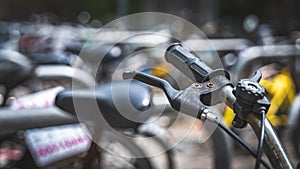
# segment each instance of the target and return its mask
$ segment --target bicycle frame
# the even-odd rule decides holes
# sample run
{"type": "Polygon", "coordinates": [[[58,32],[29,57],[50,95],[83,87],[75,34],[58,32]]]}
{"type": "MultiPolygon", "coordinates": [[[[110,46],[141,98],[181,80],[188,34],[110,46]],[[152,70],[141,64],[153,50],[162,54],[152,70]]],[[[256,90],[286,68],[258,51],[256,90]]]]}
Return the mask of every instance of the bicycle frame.
{"type": "Polygon", "coordinates": [[[73,68],[69,66],[59,65],[41,65],[43,66],[38,66],[35,70],[36,77],[39,79],[48,79],[46,80],[53,79],[69,79],[78,84],[82,87],[89,88],[96,86],[94,78],[89,74],[77,68],[73,68]]]}
{"type": "Polygon", "coordinates": [[[25,109],[17,110],[13,110],[9,108],[1,108],[0,111],[0,128],[5,130],[0,131],[0,139],[16,132],[20,130],[23,130],[35,128],[39,128],[52,126],[56,126],[70,124],[78,123],[78,121],[75,116],[71,114],[58,109],[59,108],[51,107],[45,107],[47,108],[25,109]]]}
{"type": "MultiPolygon", "coordinates": [[[[267,156],[273,167],[277,169],[290,169],[294,168],[290,160],[273,127],[268,119],[266,119],[265,122],[265,130],[264,145],[264,149],[267,156]]],[[[259,137],[260,121],[260,119],[253,114],[249,114],[247,118],[247,121],[250,125],[254,131],[257,137],[259,137]]],[[[227,86],[223,89],[224,93],[222,93],[226,95],[227,106],[228,104],[232,109],[232,103],[236,102],[235,101],[235,97],[232,93],[232,88],[231,88],[227,86]],[[231,95],[226,94],[231,92],[231,95]]]]}

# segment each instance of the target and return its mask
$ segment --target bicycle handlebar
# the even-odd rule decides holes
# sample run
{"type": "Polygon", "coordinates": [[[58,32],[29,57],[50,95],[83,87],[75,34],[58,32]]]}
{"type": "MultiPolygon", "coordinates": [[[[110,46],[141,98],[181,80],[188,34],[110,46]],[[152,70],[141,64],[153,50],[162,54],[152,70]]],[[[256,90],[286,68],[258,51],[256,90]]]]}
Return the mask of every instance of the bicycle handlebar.
{"type": "Polygon", "coordinates": [[[194,55],[184,48],[181,44],[177,43],[176,43],[172,45],[166,50],[165,56],[166,60],[173,65],[193,81],[199,82],[203,82],[208,80],[218,75],[224,75],[229,79],[230,79],[229,74],[228,72],[222,69],[218,69],[214,70],[212,69],[208,66],[199,58],[194,55]]]}
{"type": "MultiPolygon", "coordinates": [[[[209,79],[209,76],[213,77],[217,75],[223,75],[218,72],[217,73],[209,67],[203,62],[198,58],[183,48],[183,46],[179,44],[173,44],[168,48],[165,56],[167,61],[174,65],[178,69],[190,78],[196,80],[194,81],[202,82],[209,79]]],[[[265,134],[266,136],[264,141],[265,145],[264,148],[268,157],[274,168],[289,169],[293,168],[292,164],[289,159],[271,124],[266,118],[264,125],[265,125],[265,134]]],[[[233,92],[233,88],[230,84],[222,87],[220,91],[226,98],[226,104],[233,108],[233,106],[236,102],[236,98],[233,92]]],[[[250,113],[247,118],[247,122],[249,122],[255,132],[258,137],[259,135],[259,131],[260,121],[256,115],[252,113],[250,113]]],[[[250,81],[260,81],[261,74],[257,73],[250,81]]],[[[225,76],[229,79],[227,75],[225,70],[225,76]]]]}
{"type": "MultiPolygon", "coordinates": [[[[179,44],[174,44],[168,48],[165,56],[167,60],[192,80],[203,83],[194,83],[189,87],[181,91],[173,92],[173,89],[166,81],[141,72],[125,72],[123,75],[124,78],[132,78],[154,86],[162,88],[166,94],[174,97],[168,97],[168,99],[173,108],[177,110],[184,111],[183,113],[190,115],[190,110],[198,110],[197,118],[202,119],[208,119],[217,122],[214,116],[210,119],[206,117],[214,113],[211,113],[202,102],[201,95],[206,95],[215,92],[219,93],[220,98],[214,98],[212,101],[216,103],[222,102],[222,98],[226,97],[226,104],[233,108],[234,106],[238,112],[248,111],[253,111],[256,113],[248,113],[242,118],[249,123],[254,130],[256,135],[260,137],[260,126],[261,122],[258,117],[257,111],[266,110],[260,108],[265,108],[268,106],[268,102],[262,92],[261,87],[257,82],[260,78],[262,74],[258,73],[250,79],[244,79],[239,82],[234,93],[233,87],[229,80],[228,72],[227,74],[225,70],[213,70],[198,58],[183,48],[183,46],[179,44]],[[180,109],[181,105],[189,109],[180,109]],[[254,101],[253,103],[249,104],[247,100],[254,101]],[[238,96],[238,101],[236,96],[238,96]]],[[[277,135],[270,122],[266,119],[264,123],[265,129],[264,149],[273,167],[283,169],[292,169],[293,167],[277,135]]]]}
{"type": "Polygon", "coordinates": [[[188,51],[180,44],[172,44],[167,50],[165,54],[165,57],[168,62],[172,64],[178,69],[191,79],[195,81],[201,82],[206,80],[208,77],[213,71],[212,69],[205,64],[198,58],[188,51]]]}

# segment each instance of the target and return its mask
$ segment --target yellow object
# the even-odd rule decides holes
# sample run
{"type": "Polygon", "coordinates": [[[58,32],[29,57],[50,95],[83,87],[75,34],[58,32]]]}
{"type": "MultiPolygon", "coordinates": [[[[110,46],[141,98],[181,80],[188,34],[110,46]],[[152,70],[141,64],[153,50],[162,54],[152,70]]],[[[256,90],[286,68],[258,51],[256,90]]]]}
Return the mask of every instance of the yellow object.
{"type": "MultiPolygon", "coordinates": [[[[289,72],[286,68],[283,68],[278,74],[271,78],[261,80],[260,83],[266,90],[267,92],[267,96],[270,101],[271,105],[269,109],[267,114],[267,118],[269,119],[273,126],[284,126],[288,124],[288,116],[287,112],[295,97],[296,92],[293,80],[289,72]]],[[[234,114],[232,110],[228,107],[224,110],[223,119],[224,123],[228,126],[231,127],[231,123],[234,117],[234,114]]]]}
{"type": "Polygon", "coordinates": [[[233,111],[230,107],[227,106],[224,111],[223,116],[223,122],[226,126],[231,128],[232,126],[232,122],[233,120],[235,115],[233,111]]]}
{"type": "Polygon", "coordinates": [[[163,62],[157,65],[153,68],[152,69],[151,75],[162,78],[168,75],[168,71],[169,73],[171,69],[170,63],[169,65],[167,62],[163,62]]]}

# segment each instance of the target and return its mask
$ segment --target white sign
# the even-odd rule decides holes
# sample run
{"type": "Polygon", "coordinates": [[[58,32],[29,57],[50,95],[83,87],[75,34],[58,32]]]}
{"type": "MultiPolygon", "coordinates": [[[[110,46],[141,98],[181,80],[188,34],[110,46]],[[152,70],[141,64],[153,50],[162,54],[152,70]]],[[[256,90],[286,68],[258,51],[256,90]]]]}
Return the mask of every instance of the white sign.
{"type": "Polygon", "coordinates": [[[73,125],[68,125],[35,129],[27,130],[25,133],[25,139],[28,147],[35,161],[37,166],[42,167],[52,163],[72,156],[78,154],[85,152],[89,150],[91,144],[91,140],[86,130],[79,124],[71,124],[73,125]]]}
{"type": "Polygon", "coordinates": [[[62,87],[56,87],[52,88],[35,93],[23,96],[19,98],[12,102],[12,103],[10,106],[10,108],[15,109],[23,109],[34,108],[49,107],[54,105],[55,99],[57,94],[65,88],[62,87]]]}

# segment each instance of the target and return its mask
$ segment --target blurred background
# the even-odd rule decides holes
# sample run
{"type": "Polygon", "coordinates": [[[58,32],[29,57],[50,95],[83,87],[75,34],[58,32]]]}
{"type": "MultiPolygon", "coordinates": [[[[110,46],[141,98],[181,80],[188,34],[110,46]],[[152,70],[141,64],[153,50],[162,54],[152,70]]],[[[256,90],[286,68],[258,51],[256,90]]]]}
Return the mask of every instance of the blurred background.
{"type": "MultiPolygon", "coordinates": [[[[164,51],[142,50],[148,47],[166,47],[172,43],[180,41],[172,35],[182,38],[183,43],[194,49],[192,52],[199,55],[210,67],[217,68],[222,66],[230,72],[234,83],[260,69],[263,73],[263,84],[267,88],[269,101],[278,106],[268,113],[271,122],[275,127],[292,157],[294,164],[298,163],[300,159],[300,108],[295,100],[300,101],[300,9],[300,0],[190,0],[186,1],[178,0],[74,0],[0,0],[0,49],[13,51],[22,54],[24,61],[32,63],[27,76],[20,76],[20,81],[16,75],[21,73],[30,66],[15,63],[16,59],[11,59],[14,53],[0,53],[0,63],[13,63],[21,67],[17,73],[0,64],[1,72],[5,72],[0,78],[0,87],[4,86],[5,90],[0,89],[0,102],[2,107],[13,106],[21,109],[17,101],[22,96],[57,86],[74,87],[71,80],[75,77],[65,77],[64,70],[47,68],[41,69],[45,65],[63,65],[88,72],[86,76],[77,78],[85,88],[91,87],[91,82],[96,81],[99,86],[106,83],[115,77],[119,79],[125,70],[144,70],[149,67],[154,68],[146,72],[167,80],[175,87],[185,87],[192,82],[184,79],[183,75],[168,64],[164,59],[164,51]],[[102,27],[123,16],[141,12],[161,12],[174,15],[185,19],[193,24],[203,32],[205,36],[183,26],[183,22],[179,22],[175,19],[166,24],[153,21],[153,27],[145,27],[153,32],[158,32],[168,36],[151,36],[134,26],[126,25],[107,27],[90,40],[89,37],[102,27]],[[102,65],[98,65],[99,55],[103,56],[102,65]],[[135,35],[127,39],[120,41],[125,35],[135,35]],[[96,73],[96,79],[90,78],[90,72],[96,73]],[[189,84],[177,84],[176,80],[183,82],[189,84]],[[208,42],[206,36],[211,40],[208,42]]],[[[178,168],[199,168],[199,161],[204,167],[211,166],[213,162],[216,168],[253,168],[254,159],[231,139],[224,135],[214,138],[210,143],[199,144],[199,130],[203,125],[197,123],[188,137],[175,148],[180,154],[175,158],[178,168]],[[218,140],[223,143],[214,145],[216,150],[225,151],[212,153],[211,142],[218,140]],[[223,153],[229,155],[224,167],[218,160],[224,160],[223,153]],[[224,145],[222,139],[226,140],[229,145],[224,145]]],[[[257,142],[253,132],[248,128],[241,130],[234,129],[231,124],[234,116],[232,111],[227,108],[223,114],[223,122],[242,137],[255,147],[257,142]]],[[[186,128],[190,129],[193,120],[186,117],[181,117],[171,134],[173,140],[183,135],[186,128]]],[[[163,118],[161,126],[166,129],[172,125],[172,120],[176,119],[178,114],[172,109],[163,118]]],[[[160,106],[164,97],[163,93],[151,87],[151,98],[154,106],[160,106]]],[[[28,103],[29,108],[35,107],[30,96],[28,103]]],[[[141,145],[145,150],[150,148],[146,145],[141,145]]],[[[168,104],[165,99],[163,104],[168,104]]]]}
{"type": "Polygon", "coordinates": [[[88,26],[98,27],[122,16],[139,12],[151,11],[152,12],[157,11],[172,14],[186,19],[199,27],[214,28],[207,33],[221,37],[244,36],[244,29],[242,24],[245,18],[250,16],[254,16],[258,18],[260,23],[267,24],[271,27],[275,34],[279,35],[283,35],[291,31],[299,29],[300,25],[299,21],[300,17],[300,12],[298,9],[300,2],[296,0],[278,0],[274,1],[264,0],[232,0],[228,1],[216,0],[209,1],[203,0],[191,0],[187,1],[173,0],[168,0],[163,3],[158,0],[148,0],[144,1],[132,0],[115,0],[111,1],[99,0],[91,0],[87,1],[81,0],[67,0],[63,1],[57,0],[31,0],[27,1],[21,0],[4,0],[0,2],[0,19],[3,21],[26,22],[40,22],[56,24],[66,23],[73,24],[82,24],[88,26]]]}

